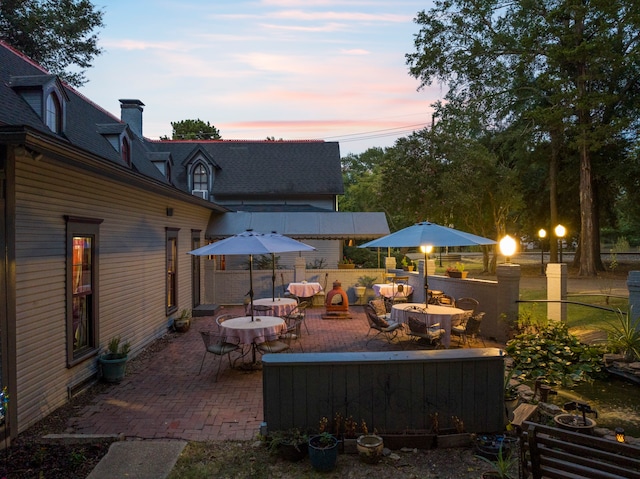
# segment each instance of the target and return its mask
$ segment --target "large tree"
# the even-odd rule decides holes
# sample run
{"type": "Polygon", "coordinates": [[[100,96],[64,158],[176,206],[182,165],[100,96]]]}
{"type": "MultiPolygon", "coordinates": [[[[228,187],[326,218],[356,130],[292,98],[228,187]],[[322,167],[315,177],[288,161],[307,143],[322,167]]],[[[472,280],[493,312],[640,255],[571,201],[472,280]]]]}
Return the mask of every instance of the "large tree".
{"type": "Polygon", "coordinates": [[[86,83],[85,70],[91,67],[93,58],[101,53],[101,49],[97,46],[98,38],[94,31],[103,26],[103,12],[96,9],[89,0],[1,0],[0,5],[0,38],[73,86],[78,87],[86,83]]]}
{"type": "MultiPolygon", "coordinates": [[[[221,139],[219,131],[216,127],[208,122],[205,122],[199,119],[194,120],[189,119],[176,122],[171,122],[172,130],[172,135],[171,140],[216,140],[221,139]]],[[[167,140],[170,138],[166,137],[161,137],[162,140],[167,140]]]]}
{"type": "MultiPolygon", "coordinates": [[[[556,145],[550,156],[550,174],[560,174],[552,167],[560,162],[557,156],[563,149],[578,160],[574,168],[580,187],[579,275],[594,275],[601,266],[599,256],[599,212],[596,161],[610,161],[606,152],[622,138],[635,135],[630,118],[637,117],[639,107],[640,37],[640,4],[635,0],[545,0],[506,2],[495,0],[437,0],[433,9],[419,13],[415,21],[421,26],[415,40],[416,53],[406,55],[410,71],[425,86],[436,80],[446,83],[449,89],[447,99],[473,104],[485,111],[487,126],[527,118],[536,124],[540,139],[556,145]]],[[[554,185],[550,185],[550,192],[555,193],[554,185]]]]}

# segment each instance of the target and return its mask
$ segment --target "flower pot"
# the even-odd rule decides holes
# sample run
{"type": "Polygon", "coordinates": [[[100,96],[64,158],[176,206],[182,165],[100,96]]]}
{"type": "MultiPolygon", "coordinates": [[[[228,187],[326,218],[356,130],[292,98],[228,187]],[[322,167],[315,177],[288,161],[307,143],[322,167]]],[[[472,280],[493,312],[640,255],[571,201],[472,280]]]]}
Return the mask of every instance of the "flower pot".
{"type": "Polygon", "coordinates": [[[365,463],[370,464],[375,464],[379,462],[382,457],[384,447],[383,440],[380,436],[368,434],[370,435],[362,435],[357,438],[357,448],[360,460],[365,463]]]}
{"type": "Polygon", "coordinates": [[[190,319],[176,319],[173,324],[174,330],[177,332],[186,332],[189,330],[190,324],[190,319]]]}
{"type": "Polygon", "coordinates": [[[338,264],[338,269],[353,269],[355,268],[355,264],[338,264]]]}
{"type": "Polygon", "coordinates": [[[111,383],[117,383],[121,382],[125,375],[128,356],[120,357],[116,357],[110,353],[99,357],[98,359],[101,369],[101,376],[103,381],[111,383]]]}
{"type": "Polygon", "coordinates": [[[293,444],[283,443],[278,445],[278,455],[282,458],[288,461],[293,462],[297,462],[303,459],[307,456],[308,452],[308,443],[298,444],[293,444]]]}
{"type": "Polygon", "coordinates": [[[321,436],[314,436],[309,439],[308,452],[311,464],[314,469],[321,472],[328,472],[334,469],[337,461],[338,451],[338,442],[336,438],[332,436],[332,444],[327,446],[321,445],[320,440],[321,436]]]}
{"type": "Polygon", "coordinates": [[[467,271],[447,271],[447,275],[452,278],[466,278],[468,273],[467,271]]]}
{"type": "Polygon", "coordinates": [[[559,414],[554,417],[554,421],[559,427],[563,429],[586,434],[591,435],[596,425],[596,421],[589,418],[582,418],[584,416],[565,413],[559,414]]]}

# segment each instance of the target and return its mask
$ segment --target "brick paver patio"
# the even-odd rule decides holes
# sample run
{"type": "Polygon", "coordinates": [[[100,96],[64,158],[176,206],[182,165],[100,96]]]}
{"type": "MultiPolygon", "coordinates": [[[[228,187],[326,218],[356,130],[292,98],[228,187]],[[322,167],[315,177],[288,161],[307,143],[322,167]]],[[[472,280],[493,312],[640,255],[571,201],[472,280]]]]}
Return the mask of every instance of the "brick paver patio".
{"type": "MultiPolygon", "coordinates": [[[[156,353],[145,365],[126,377],[120,384],[111,387],[96,396],[93,403],[80,411],[70,422],[69,427],[74,433],[97,434],[123,434],[127,437],[144,439],[177,438],[196,441],[238,439],[244,440],[254,438],[263,419],[262,372],[229,368],[225,356],[218,381],[214,382],[219,357],[208,354],[201,374],[198,375],[205,347],[198,331],[217,328],[214,317],[193,318],[190,330],[174,339],[162,350],[156,353]]],[[[350,306],[351,319],[321,320],[325,308],[311,308],[307,310],[306,320],[310,334],[303,327],[301,341],[305,352],[343,352],[403,349],[409,340],[405,335],[392,345],[376,340],[366,346],[368,326],[362,306],[350,306]]],[[[243,315],[243,308],[234,306],[220,309],[217,314],[228,312],[243,315]]],[[[299,351],[294,340],[291,347],[295,353],[299,351]]],[[[457,347],[456,339],[452,339],[451,347],[457,347]]],[[[488,347],[497,345],[487,343],[488,347]]]]}

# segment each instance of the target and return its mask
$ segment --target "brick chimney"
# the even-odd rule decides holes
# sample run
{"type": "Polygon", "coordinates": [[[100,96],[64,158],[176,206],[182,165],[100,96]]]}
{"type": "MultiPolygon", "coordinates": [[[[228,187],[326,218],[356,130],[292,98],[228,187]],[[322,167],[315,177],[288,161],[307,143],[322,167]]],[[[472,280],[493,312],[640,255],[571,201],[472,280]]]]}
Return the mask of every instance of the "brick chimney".
{"type": "Polygon", "coordinates": [[[144,105],[139,99],[120,99],[121,107],[121,120],[129,125],[134,134],[141,138],[143,137],[142,128],[142,114],[144,105]]]}

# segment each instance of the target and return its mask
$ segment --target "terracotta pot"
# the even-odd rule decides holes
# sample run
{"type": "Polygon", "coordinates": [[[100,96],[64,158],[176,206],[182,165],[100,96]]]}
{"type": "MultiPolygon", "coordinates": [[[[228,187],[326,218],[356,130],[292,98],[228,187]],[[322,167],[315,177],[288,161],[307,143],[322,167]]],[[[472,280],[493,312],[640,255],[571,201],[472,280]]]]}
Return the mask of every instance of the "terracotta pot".
{"type": "Polygon", "coordinates": [[[362,435],[357,438],[357,448],[360,460],[363,462],[370,464],[375,464],[379,462],[382,457],[384,447],[383,440],[380,436],[368,434],[370,435],[362,435]]]}

